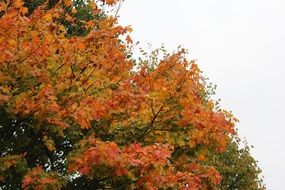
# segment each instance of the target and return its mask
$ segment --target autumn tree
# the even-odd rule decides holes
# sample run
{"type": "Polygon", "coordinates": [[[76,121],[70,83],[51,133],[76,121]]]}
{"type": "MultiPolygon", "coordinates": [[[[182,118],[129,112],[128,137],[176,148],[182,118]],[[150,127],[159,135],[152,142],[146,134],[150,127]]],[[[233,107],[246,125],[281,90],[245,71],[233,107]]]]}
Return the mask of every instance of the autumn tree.
{"type": "MultiPolygon", "coordinates": [[[[100,19],[106,16],[105,12],[101,11],[96,14],[93,13],[92,4],[88,3],[88,1],[84,0],[72,0],[72,5],[71,7],[69,2],[69,4],[63,3],[61,1],[57,0],[24,0],[24,5],[28,10],[28,12],[24,15],[28,16],[33,13],[33,11],[37,8],[41,6],[43,10],[48,10],[54,7],[56,4],[62,8],[62,11],[56,20],[58,22],[64,26],[65,26],[67,34],[65,35],[70,36],[75,36],[73,35],[81,36],[86,35],[90,32],[90,28],[85,28],[85,23],[89,21],[96,20],[100,19]]],[[[13,6],[12,1],[8,1],[11,2],[6,5],[8,6],[13,6]]],[[[99,6],[104,7],[104,3],[102,3],[97,6],[99,6]]],[[[0,2],[2,1],[4,0],[0,0],[0,2]]],[[[120,2],[122,1],[124,0],[120,0],[120,2]]]]}
{"type": "Polygon", "coordinates": [[[215,165],[215,167],[223,177],[220,184],[218,185],[217,189],[222,190],[230,190],[235,189],[240,190],[244,189],[257,190],[264,190],[266,189],[265,185],[263,181],[263,176],[261,176],[261,169],[257,165],[257,161],[251,156],[250,151],[250,147],[246,141],[241,142],[241,141],[237,136],[233,136],[227,147],[224,152],[220,154],[210,153],[208,159],[206,160],[207,164],[215,165]]]}
{"type": "MultiPolygon", "coordinates": [[[[265,190],[266,188],[261,174],[262,170],[258,167],[257,162],[250,154],[250,149],[254,147],[249,145],[246,140],[242,141],[237,135],[236,133],[230,135],[230,139],[225,150],[222,152],[208,150],[207,154],[201,154],[200,157],[201,163],[207,165],[211,165],[215,167],[222,177],[220,184],[216,186],[217,189],[222,190],[230,190],[234,189],[241,190],[247,189],[252,190],[265,190]]],[[[148,70],[151,71],[157,66],[158,61],[158,57],[166,57],[169,55],[163,45],[162,47],[154,50],[146,51],[141,48],[141,52],[143,56],[139,58],[138,66],[139,65],[147,66],[148,70]]],[[[201,96],[204,102],[206,102],[215,94],[216,86],[208,82],[208,77],[203,79],[205,87],[201,96]]],[[[219,103],[216,101],[216,105],[218,108],[219,103]]]]}
{"type": "Polygon", "coordinates": [[[59,0],[47,8],[48,0],[29,9],[27,0],[0,1],[0,130],[1,134],[0,145],[0,188],[5,189],[159,189],[213,189],[218,188],[223,177],[218,164],[210,162],[211,155],[225,152],[231,139],[231,135],[235,134],[234,125],[236,119],[228,112],[217,107],[216,102],[208,98],[205,82],[196,63],[186,59],[184,48],[172,54],[168,54],[154,64],[145,60],[137,66],[131,56],[132,41],[129,35],[131,28],[118,25],[116,17],[105,14],[100,6],[116,6],[117,0],[86,1],[84,6],[88,7],[88,14],[92,12],[92,19],[80,19],[80,28],[84,27],[85,33],[71,32],[70,25],[78,23],[76,0],[74,7],[70,0],[59,0]]]}

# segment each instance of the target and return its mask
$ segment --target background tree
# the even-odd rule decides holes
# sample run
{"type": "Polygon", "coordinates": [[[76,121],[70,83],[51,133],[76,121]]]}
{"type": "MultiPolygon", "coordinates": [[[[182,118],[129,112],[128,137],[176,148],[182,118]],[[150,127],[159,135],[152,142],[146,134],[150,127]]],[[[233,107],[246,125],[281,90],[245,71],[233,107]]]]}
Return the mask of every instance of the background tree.
{"type": "Polygon", "coordinates": [[[260,175],[262,170],[257,166],[257,162],[250,154],[250,147],[245,140],[243,143],[237,136],[234,136],[232,140],[228,145],[226,149],[223,153],[219,154],[213,154],[210,158],[209,163],[215,165],[217,169],[223,177],[223,178],[219,187],[220,190],[240,189],[261,190],[265,189],[265,184],[263,183],[263,179],[260,175]]]}
{"type": "MultiPolygon", "coordinates": [[[[0,106],[0,129],[1,135],[0,184],[2,189],[138,189],[211,189],[218,188],[222,178],[219,172],[219,163],[209,162],[209,156],[221,153],[227,148],[234,130],[235,118],[228,112],[217,107],[216,102],[208,99],[204,80],[196,63],[185,58],[186,52],[183,48],[172,54],[167,54],[160,60],[153,54],[154,62],[143,61],[134,69],[134,60],[130,58],[132,42],[128,34],[132,29],[117,24],[117,19],[102,12],[99,5],[115,6],[118,1],[112,0],[90,1],[83,4],[95,19],[85,20],[78,16],[86,33],[71,29],[62,19],[73,25],[77,23],[78,5],[73,6],[70,0],[58,1],[47,8],[50,1],[46,1],[43,6],[36,5],[34,10],[30,11],[21,0],[1,1],[0,8],[2,15],[0,19],[0,106]]],[[[27,2],[27,6],[33,6],[27,2]]]]}

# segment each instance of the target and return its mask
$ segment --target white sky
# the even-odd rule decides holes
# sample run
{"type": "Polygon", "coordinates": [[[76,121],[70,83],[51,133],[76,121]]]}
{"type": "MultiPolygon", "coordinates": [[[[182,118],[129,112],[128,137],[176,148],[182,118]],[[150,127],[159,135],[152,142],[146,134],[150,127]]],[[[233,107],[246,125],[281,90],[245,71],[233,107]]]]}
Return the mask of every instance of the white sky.
{"type": "Polygon", "coordinates": [[[151,43],[154,48],[164,43],[168,50],[173,51],[179,44],[188,49],[192,58],[197,58],[200,68],[204,71],[204,75],[210,78],[211,82],[218,85],[216,98],[221,98],[223,107],[234,112],[240,121],[238,125],[240,135],[245,136],[251,145],[255,146],[252,152],[253,156],[257,159],[265,177],[265,181],[269,190],[280,190],[285,189],[284,179],[285,165],[285,145],[284,141],[285,135],[284,121],[285,115],[285,84],[285,0],[163,0],[126,0],[120,11],[120,22],[124,25],[132,25],[134,31],[131,35],[135,41],[139,41],[143,44],[151,43]]]}

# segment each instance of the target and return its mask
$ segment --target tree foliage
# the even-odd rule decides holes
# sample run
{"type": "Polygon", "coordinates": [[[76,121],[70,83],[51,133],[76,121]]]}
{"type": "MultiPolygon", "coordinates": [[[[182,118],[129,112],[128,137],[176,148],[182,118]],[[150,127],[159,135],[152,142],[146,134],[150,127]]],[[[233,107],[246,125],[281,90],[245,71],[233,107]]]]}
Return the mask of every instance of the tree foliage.
{"type": "Polygon", "coordinates": [[[5,189],[167,189],[216,189],[223,185],[224,174],[223,159],[219,154],[226,155],[227,150],[231,150],[233,157],[239,159],[239,150],[230,148],[231,136],[235,134],[234,125],[236,121],[232,114],[217,107],[217,102],[209,99],[205,82],[196,63],[185,58],[186,52],[183,48],[172,54],[166,54],[161,60],[155,59],[155,64],[146,60],[139,60],[140,65],[135,67],[135,62],[131,57],[132,40],[129,36],[131,28],[118,25],[117,19],[102,12],[101,6],[116,6],[117,0],[90,1],[74,5],[68,0],[31,2],[18,0],[0,2],[0,65],[0,129],[1,135],[0,144],[0,188],[5,189]],[[91,16],[86,18],[82,14],[91,16]]]}
{"type": "Polygon", "coordinates": [[[214,165],[223,177],[218,189],[224,190],[237,189],[263,190],[266,190],[265,185],[263,181],[263,177],[261,177],[261,169],[257,166],[257,162],[250,154],[250,147],[247,143],[247,141],[242,142],[237,136],[233,136],[231,141],[224,152],[220,154],[212,154],[207,162],[214,165]]]}

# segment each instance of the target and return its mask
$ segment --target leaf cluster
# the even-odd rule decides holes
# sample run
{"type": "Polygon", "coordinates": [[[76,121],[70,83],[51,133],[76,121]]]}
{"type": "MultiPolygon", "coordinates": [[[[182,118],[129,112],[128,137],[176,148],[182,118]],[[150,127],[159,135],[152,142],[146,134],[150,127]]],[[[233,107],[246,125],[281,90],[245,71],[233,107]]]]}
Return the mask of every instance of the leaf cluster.
{"type": "Polygon", "coordinates": [[[72,1],[67,0],[51,1],[16,1],[0,1],[0,10],[3,14],[0,18],[0,130],[1,135],[0,144],[0,189],[160,189],[223,189],[232,188],[230,184],[236,184],[235,188],[254,187],[262,182],[258,179],[259,170],[254,159],[250,157],[248,148],[242,149],[237,148],[237,142],[231,138],[235,133],[234,127],[236,120],[232,114],[217,107],[215,101],[210,100],[209,93],[205,80],[195,61],[187,61],[186,50],[180,48],[170,55],[163,49],[164,53],[161,57],[158,50],[136,61],[129,57],[132,45],[129,34],[131,28],[118,25],[117,18],[108,15],[102,10],[103,6],[113,7],[120,2],[115,0],[85,1],[72,1]],[[245,163],[231,171],[230,166],[245,163]],[[250,171],[250,175],[243,175],[243,170],[250,171]],[[240,177],[234,179],[231,175],[240,177]]]}

